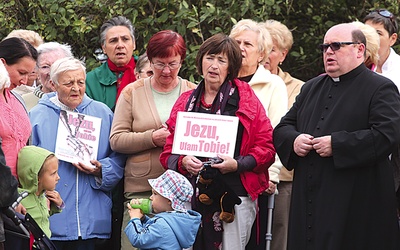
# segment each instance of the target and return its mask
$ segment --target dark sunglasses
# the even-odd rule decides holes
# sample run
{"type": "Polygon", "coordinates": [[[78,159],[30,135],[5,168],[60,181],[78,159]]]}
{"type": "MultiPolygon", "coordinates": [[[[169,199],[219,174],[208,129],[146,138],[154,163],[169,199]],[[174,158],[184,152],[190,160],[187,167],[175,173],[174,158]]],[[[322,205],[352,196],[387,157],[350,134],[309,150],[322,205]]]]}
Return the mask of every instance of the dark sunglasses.
{"type": "Polygon", "coordinates": [[[377,9],[379,10],[375,10],[371,12],[376,12],[383,17],[388,18],[389,18],[392,24],[396,31],[397,31],[397,26],[395,22],[396,20],[394,19],[396,19],[394,15],[389,11],[385,9],[377,9]]]}
{"type": "Polygon", "coordinates": [[[380,15],[384,17],[389,18],[392,20],[394,17],[394,15],[389,11],[385,9],[378,9],[380,10],[375,10],[372,12],[376,12],[380,15]]]}
{"type": "Polygon", "coordinates": [[[329,47],[330,47],[332,51],[336,51],[340,49],[342,46],[347,45],[355,44],[359,44],[359,42],[333,42],[329,44],[320,44],[319,47],[320,51],[325,53],[329,47]]]}

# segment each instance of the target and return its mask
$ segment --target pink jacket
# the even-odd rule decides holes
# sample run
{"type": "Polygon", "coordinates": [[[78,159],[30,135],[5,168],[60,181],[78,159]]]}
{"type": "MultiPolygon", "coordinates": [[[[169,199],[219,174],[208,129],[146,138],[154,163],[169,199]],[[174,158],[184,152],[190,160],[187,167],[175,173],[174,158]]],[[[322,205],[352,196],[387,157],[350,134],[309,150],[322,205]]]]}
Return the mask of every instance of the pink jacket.
{"type": "MultiPolygon", "coordinates": [[[[242,182],[246,190],[254,201],[260,193],[267,189],[269,180],[268,171],[269,166],[275,161],[275,150],[273,145],[272,136],[273,129],[267,116],[262,104],[258,99],[249,85],[245,82],[235,79],[234,83],[237,87],[240,99],[239,104],[239,108],[236,114],[244,128],[240,152],[241,155],[252,155],[255,159],[258,165],[251,171],[245,171],[240,174],[242,182]]],[[[181,95],[175,104],[171,112],[170,117],[166,122],[171,133],[167,138],[165,146],[160,158],[161,163],[165,169],[168,169],[168,159],[171,154],[177,115],[177,111],[185,111],[185,106],[192,91],[188,91],[181,95]]]]}

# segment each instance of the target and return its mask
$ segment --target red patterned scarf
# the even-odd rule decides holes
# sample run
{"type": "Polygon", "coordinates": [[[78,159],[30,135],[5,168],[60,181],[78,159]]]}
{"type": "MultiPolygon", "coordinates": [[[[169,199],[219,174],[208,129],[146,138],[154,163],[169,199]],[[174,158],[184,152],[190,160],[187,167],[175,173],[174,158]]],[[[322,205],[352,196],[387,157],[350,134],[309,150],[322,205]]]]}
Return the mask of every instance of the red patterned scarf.
{"type": "Polygon", "coordinates": [[[132,57],[128,64],[124,66],[120,67],[117,67],[109,58],[107,61],[108,66],[110,70],[116,74],[117,78],[117,94],[116,99],[117,101],[120,94],[124,87],[133,82],[137,80],[136,79],[134,72],[135,64],[134,58],[132,57]]]}

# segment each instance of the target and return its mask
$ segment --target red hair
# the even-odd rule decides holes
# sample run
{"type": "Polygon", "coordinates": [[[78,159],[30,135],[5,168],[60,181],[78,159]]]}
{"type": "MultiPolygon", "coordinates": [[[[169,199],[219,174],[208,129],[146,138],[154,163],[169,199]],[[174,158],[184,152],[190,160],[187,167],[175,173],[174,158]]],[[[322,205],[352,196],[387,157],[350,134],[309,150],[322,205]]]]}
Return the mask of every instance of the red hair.
{"type": "Polygon", "coordinates": [[[158,32],[150,38],[147,47],[146,52],[148,57],[151,62],[154,57],[165,58],[180,55],[181,57],[181,63],[185,59],[186,55],[186,46],[183,37],[178,33],[171,30],[163,30],[158,32]]]}

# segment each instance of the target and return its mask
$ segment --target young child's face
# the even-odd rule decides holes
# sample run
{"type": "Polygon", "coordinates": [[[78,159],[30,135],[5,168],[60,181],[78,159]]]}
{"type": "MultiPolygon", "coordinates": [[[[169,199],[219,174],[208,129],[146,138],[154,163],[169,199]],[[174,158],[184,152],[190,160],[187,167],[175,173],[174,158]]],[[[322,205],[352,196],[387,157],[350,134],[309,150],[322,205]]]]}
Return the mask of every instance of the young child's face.
{"type": "Polygon", "coordinates": [[[153,189],[152,192],[152,196],[151,194],[150,200],[152,200],[152,209],[154,213],[159,213],[167,211],[172,211],[171,202],[170,200],[164,197],[157,192],[153,189]]]}
{"type": "Polygon", "coordinates": [[[57,183],[60,178],[58,174],[58,161],[57,157],[52,156],[54,157],[50,157],[44,162],[42,171],[41,172],[38,179],[38,183],[39,187],[38,186],[39,191],[42,190],[50,191],[55,189],[57,183]]]}

